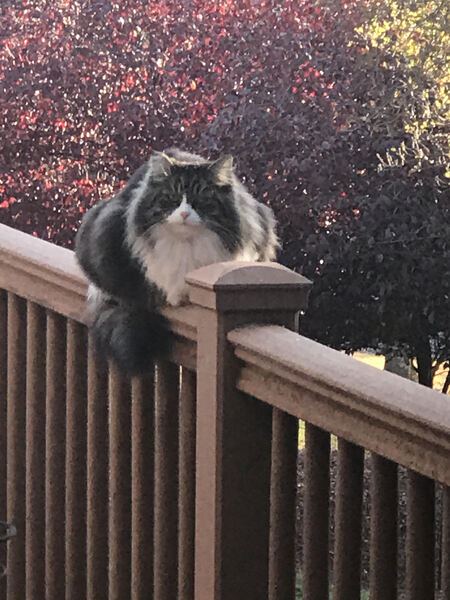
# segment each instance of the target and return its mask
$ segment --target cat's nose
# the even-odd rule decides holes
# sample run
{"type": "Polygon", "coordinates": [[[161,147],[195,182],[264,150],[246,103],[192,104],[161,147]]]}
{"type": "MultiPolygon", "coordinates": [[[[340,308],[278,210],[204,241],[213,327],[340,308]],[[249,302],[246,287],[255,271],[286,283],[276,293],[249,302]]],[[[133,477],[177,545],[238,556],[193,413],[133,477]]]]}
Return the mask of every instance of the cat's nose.
{"type": "Polygon", "coordinates": [[[182,218],[184,222],[190,215],[190,212],[188,211],[182,211],[180,214],[180,215],[182,218]]]}

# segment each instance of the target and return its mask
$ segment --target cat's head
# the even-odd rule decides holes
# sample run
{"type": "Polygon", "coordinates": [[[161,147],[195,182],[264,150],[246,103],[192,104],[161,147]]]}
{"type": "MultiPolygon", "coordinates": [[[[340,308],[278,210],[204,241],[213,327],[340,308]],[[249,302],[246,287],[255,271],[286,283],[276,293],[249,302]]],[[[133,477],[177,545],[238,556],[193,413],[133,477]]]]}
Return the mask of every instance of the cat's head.
{"type": "Polygon", "coordinates": [[[231,250],[236,247],[239,234],[239,221],[233,198],[233,160],[231,156],[225,156],[215,161],[206,161],[200,157],[176,150],[153,154],[149,161],[149,171],[136,196],[136,206],[134,212],[134,225],[137,235],[148,235],[156,227],[163,225],[173,229],[174,233],[184,237],[197,235],[200,227],[205,227],[217,233],[226,247],[231,250]]]}

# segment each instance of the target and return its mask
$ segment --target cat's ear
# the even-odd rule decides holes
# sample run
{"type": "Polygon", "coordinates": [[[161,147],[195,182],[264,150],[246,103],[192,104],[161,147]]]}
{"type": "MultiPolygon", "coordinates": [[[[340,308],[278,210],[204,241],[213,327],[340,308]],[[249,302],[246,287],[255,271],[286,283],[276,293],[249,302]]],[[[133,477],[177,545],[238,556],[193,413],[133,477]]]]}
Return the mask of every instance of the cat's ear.
{"type": "Polygon", "coordinates": [[[155,152],[150,158],[149,163],[151,175],[153,177],[166,177],[170,175],[171,169],[174,163],[173,159],[167,155],[163,152],[155,152]]]}
{"type": "Polygon", "coordinates": [[[212,163],[209,167],[213,173],[216,185],[222,186],[227,185],[231,185],[232,181],[233,169],[233,157],[230,155],[225,155],[212,163]]]}

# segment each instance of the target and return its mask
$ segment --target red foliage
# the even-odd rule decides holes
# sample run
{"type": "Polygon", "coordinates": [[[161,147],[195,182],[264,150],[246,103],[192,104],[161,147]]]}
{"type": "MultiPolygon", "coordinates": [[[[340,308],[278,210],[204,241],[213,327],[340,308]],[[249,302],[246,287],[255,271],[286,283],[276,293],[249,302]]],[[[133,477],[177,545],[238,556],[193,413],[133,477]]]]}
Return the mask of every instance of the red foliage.
{"type": "MultiPolygon", "coordinates": [[[[211,156],[227,150],[236,156],[240,172],[248,178],[253,191],[270,202],[281,196],[283,205],[292,204],[298,196],[299,164],[304,157],[301,147],[313,124],[305,121],[309,113],[316,124],[331,107],[336,94],[334,77],[323,71],[323,41],[336,37],[330,46],[337,46],[342,35],[336,36],[335,18],[340,9],[340,0],[333,9],[309,1],[287,0],[209,0],[141,2],[137,0],[73,0],[4,0],[0,15],[2,42],[0,49],[0,129],[2,141],[0,172],[0,218],[3,222],[70,247],[83,212],[100,198],[113,194],[130,173],[147,158],[151,150],[176,145],[211,156]],[[286,153],[274,147],[282,138],[286,153]],[[280,172],[284,174],[283,191],[280,187],[280,172]],[[12,196],[18,199],[13,205],[8,199],[12,196]]],[[[355,16],[346,4],[346,16],[355,16]]],[[[330,127],[327,119],[321,127],[330,127]]]]}

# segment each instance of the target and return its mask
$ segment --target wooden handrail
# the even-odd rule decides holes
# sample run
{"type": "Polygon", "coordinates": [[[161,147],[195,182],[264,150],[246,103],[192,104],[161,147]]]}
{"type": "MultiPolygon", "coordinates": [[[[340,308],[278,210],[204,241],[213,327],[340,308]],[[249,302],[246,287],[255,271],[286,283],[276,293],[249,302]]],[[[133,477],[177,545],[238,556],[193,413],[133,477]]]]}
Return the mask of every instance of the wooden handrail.
{"type": "MultiPolygon", "coordinates": [[[[85,323],[85,304],[88,282],[77,263],[74,252],[0,224],[0,287],[57,312],[78,322],[85,323]]],[[[177,308],[168,308],[163,312],[169,320],[171,329],[177,336],[192,341],[196,341],[196,320],[194,307],[185,306],[177,308]]]]}
{"type": "Polygon", "coordinates": [[[227,335],[242,363],[236,386],[242,391],[287,412],[436,480],[450,486],[450,402],[442,394],[388,372],[378,371],[343,354],[278,326],[250,326],[232,331],[227,335]]]}
{"type": "Polygon", "coordinates": [[[87,289],[87,282],[76,262],[73,252],[6,226],[0,224],[0,287],[80,322],[84,322],[84,306],[87,289]]]}

